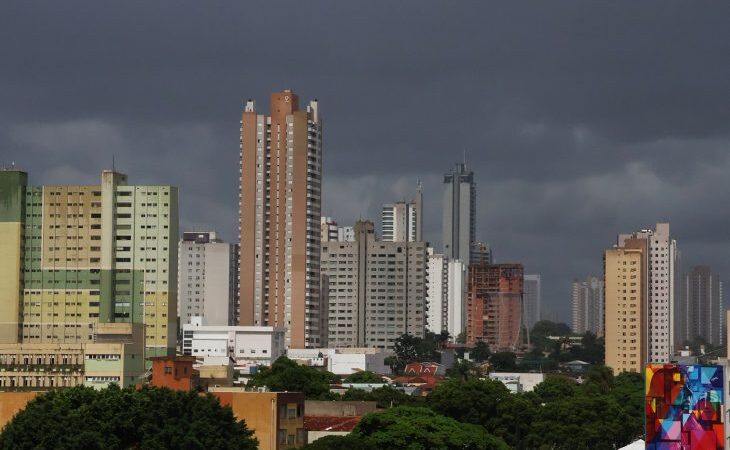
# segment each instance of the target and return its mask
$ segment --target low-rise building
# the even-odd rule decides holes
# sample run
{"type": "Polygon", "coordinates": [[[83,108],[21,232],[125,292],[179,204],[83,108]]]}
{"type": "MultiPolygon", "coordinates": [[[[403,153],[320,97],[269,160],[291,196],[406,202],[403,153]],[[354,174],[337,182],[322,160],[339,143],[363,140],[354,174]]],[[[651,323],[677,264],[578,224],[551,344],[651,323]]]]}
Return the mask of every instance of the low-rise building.
{"type": "Polygon", "coordinates": [[[536,386],[545,380],[545,375],[542,373],[519,373],[497,372],[493,372],[489,374],[489,379],[496,380],[502,382],[512,393],[529,392],[533,391],[536,386]]]}
{"type": "Polygon", "coordinates": [[[156,387],[172,389],[173,390],[190,391],[198,386],[198,374],[194,371],[193,366],[195,362],[195,358],[187,356],[170,356],[168,357],[158,357],[150,358],[152,362],[152,374],[151,385],[156,387]]]}
{"type": "Polygon", "coordinates": [[[251,373],[251,369],[260,365],[267,366],[285,353],[285,332],[284,328],[258,326],[210,326],[204,325],[200,318],[191,318],[191,324],[183,325],[183,342],[182,349],[183,355],[196,357],[203,360],[203,365],[208,365],[207,359],[225,357],[232,358],[235,362],[235,368],[245,374],[251,373]]]}
{"type": "Polygon", "coordinates": [[[0,391],[34,390],[38,391],[83,385],[101,389],[113,383],[125,387],[139,383],[144,373],[144,338],[142,324],[122,323],[101,323],[97,325],[93,341],[76,343],[30,343],[0,344],[0,391]]]}
{"type": "Polygon", "coordinates": [[[388,374],[391,372],[390,367],[385,364],[385,359],[393,353],[388,351],[383,351],[377,348],[324,348],[320,349],[287,349],[287,357],[302,364],[317,367],[321,367],[337,375],[346,376],[361,371],[369,371],[381,374],[388,374]]]}
{"type": "Polygon", "coordinates": [[[245,420],[248,428],[253,430],[255,437],[259,440],[259,450],[275,450],[297,448],[303,447],[307,442],[307,434],[304,427],[305,403],[304,393],[261,392],[248,392],[240,388],[212,388],[208,391],[215,395],[223,406],[230,406],[237,420],[245,420]]]}

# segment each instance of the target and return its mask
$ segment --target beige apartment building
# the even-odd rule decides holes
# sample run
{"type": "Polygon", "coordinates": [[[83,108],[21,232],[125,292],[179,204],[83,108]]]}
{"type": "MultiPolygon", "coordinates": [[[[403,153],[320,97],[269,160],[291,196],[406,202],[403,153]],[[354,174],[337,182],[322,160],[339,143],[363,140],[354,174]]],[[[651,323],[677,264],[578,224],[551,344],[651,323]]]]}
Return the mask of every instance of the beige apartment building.
{"type": "Polygon", "coordinates": [[[355,241],[337,242],[325,242],[322,247],[322,274],[325,281],[329,304],[327,315],[328,341],[322,346],[337,347],[372,347],[391,350],[396,339],[405,333],[422,338],[426,332],[427,252],[427,244],[423,242],[388,242],[376,240],[373,222],[360,220],[354,225],[355,241]]]}
{"type": "Polygon", "coordinates": [[[605,304],[604,321],[606,357],[606,366],[611,367],[615,374],[623,372],[634,372],[641,373],[647,358],[647,319],[645,289],[646,280],[644,268],[646,243],[644,239],[626,239],[621,247],[607,249],[604,254],[604,285],[605,304]]]}
{"type": "Polygon", "coordinates": [[[144,372],[144,329],[142,324],[124,323],[99,323],[95,330],[93,342],[63,343],[30,343],[0,344],[0,391],[11,391],[28,390],[39,391],[84,385],[100,389],[113,383],[123,387],[141,383],[144,372]]]}
{"type": "Polygon", "coordinates": [[[320,313],[320,266],[322,151],[322,124],[317,101],[311,101],[305,109],[300,109],[298,96],[289,89],[272,94],[270,115],[258,114],[254,101],[248,100],[242,114],[240,132],[240,183],[239,196],[240,269],[239,273],[240,311],[240,325],[285,327],[287,346],[298,348],[322,346],[325,332],[320,313]]]}

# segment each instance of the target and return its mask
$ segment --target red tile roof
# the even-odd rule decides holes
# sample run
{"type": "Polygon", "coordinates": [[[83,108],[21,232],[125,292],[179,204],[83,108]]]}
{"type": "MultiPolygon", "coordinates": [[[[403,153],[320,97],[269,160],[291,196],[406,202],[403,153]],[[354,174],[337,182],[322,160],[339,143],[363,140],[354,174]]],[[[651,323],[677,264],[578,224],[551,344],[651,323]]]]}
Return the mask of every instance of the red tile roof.
{"type": "Polygon", "coordinates": [[[342,431],[351,432],[360,421],[362,417],[360,416],[349,416],[345,417],[333,416],[304,416],[304,428],[308,431],[342,431]]]}

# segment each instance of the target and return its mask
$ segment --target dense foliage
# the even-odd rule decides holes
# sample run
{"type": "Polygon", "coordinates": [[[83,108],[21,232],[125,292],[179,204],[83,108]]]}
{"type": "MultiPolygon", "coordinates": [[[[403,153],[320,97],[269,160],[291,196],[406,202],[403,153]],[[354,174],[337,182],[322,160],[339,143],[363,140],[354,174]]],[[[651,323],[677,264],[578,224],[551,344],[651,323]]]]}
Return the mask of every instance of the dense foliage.
{"type": "Polygon", "coordinates": [[[371,371],[360,371],[352,374],[345,378],[344,382],[349,383],[382,383],[384,382],[383,378],[379,375],[371,371]]]}
{"type": "Polygon", "coordinates": [[[352,388],[347,390],[343,396],[333,399],[347,401],[375,401],[379,408],[386,408],[409,405],[417,405],[423,403],[423,398],[410,395],[389,385],[380,388],[374,389],[370,392],[360,389],[356,389],[352,388]]]}
{"type": "Polygon", "coordinates": [[[480,426],[460,423],[453,419],[437,414],[428,408],[418,407],[397,407],[378,413],[366,415],[350,436],[345,437],[329,438],[327,442],[309,444],[305,449],[326,449],[330,450],[359,448],[364,449],[422,450],[505,450],[509,448],[502,440],[489,434],[480,426]]]}
{"type": "Polygon", "coordinates": [[[298,364],[294,361],[282,356],[275,361],[270,367],[259,367],[256,374],[248,383],[248,387],[257,387],[266,386],[273,391],[303,392],[308,399],[327,399],[331,398],[329,391],[331,383],[338,381],[337,377],[329,372],[298,364]]]}
{"type": "Polygon", "coordinates": [[[121,389],[115,386],[100,391],[84,387],[70,388],[41,395],[33,400],[7,424],[0,436],[0,449],[119,449],[140,448],[157,450],[168,449],[223,449],[256,450],[257,442],[243,422],[237,422],[230,408],[224,408],[212,395],[204,396],[194,392],[179,392],[166,389],[144,388],[138,391],[131,388],[121,389]]]}
{"type": "Polygon", "coordinates": [[[583,385],[576,385],[570,380],[559,378],[549,378],[530,393],[510,394],[506,387],[497,381],[472,379],[466,380],[453,379],[438,386],[427,399],[427,405],[436,412],[462,422],[480,425],[489,433],[505,440],[512,448],[521,449],[545,448],[556,449],[613,449],[627,444],[640,437],[643,431],[643,379],[639,374],[627,373],[614,377],[609,369],[599,365],[589,373],[583,385]]]}

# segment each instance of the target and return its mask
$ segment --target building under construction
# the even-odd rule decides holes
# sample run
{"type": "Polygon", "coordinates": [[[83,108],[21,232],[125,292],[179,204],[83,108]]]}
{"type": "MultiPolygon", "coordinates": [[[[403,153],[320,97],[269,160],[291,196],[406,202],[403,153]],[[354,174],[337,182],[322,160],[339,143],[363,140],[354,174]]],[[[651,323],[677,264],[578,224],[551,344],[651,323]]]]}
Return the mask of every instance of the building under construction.
{"type": "Polygon", "coordinates": [[[482,264],[471,264],[469,271],[467,306],[467,342],[471,344],[481,341],[486,342],[492,351],[515,351],[520,343],[520,335],[522,320],[522,304],[524,269],[521,264],[482,264]]]}

